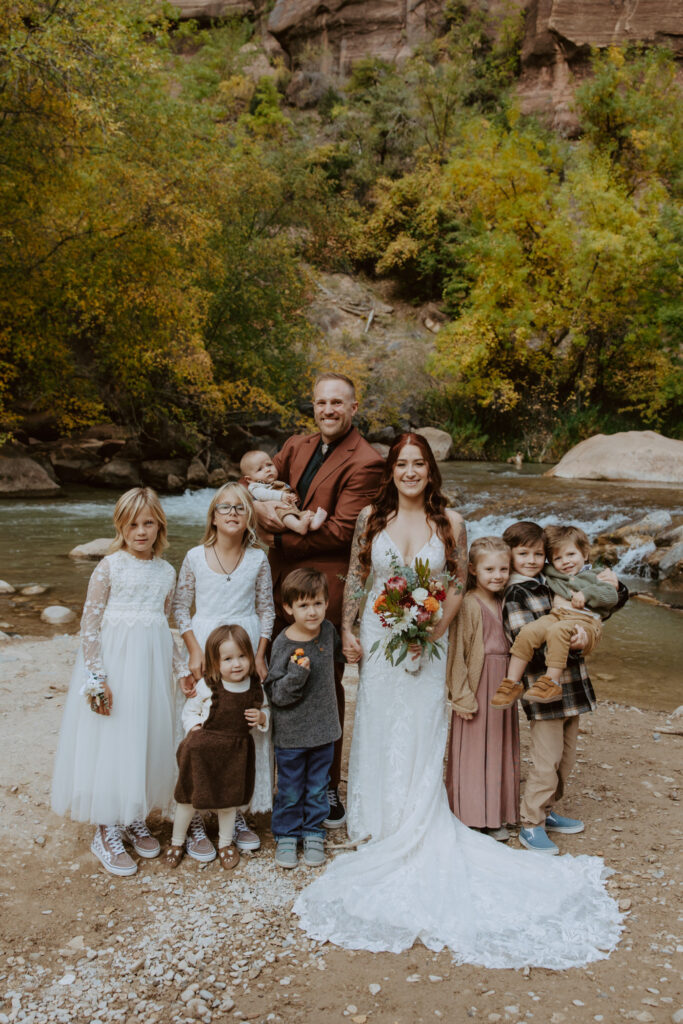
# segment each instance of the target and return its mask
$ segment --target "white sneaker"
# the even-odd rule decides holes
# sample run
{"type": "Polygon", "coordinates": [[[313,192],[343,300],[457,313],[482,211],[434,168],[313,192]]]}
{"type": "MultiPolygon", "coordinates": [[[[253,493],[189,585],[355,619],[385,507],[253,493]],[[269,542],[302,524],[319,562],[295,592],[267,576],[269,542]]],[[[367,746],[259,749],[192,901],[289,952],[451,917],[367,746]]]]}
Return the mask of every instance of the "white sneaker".
{"type": "Polygon", "coordinates": [[[186,849],[189,856],[200,862],[207,863],[213,861],[216,857],[216,850],[206,834],[204,823],[200,814],[196,812],[191,820],[186,840],[186,849]]]}
{"type": "Polygon", "coordinates": [[[138,869],[137,865],[124,848],[120,833],[119,827],[114,825],[98,826],[91,844],[91,852],[97,857],[108,872],[117,876],[129,876],[135,874],[138,869]]]}
{"type": "Polygon", "coordinates": [[[248,826],[242,813],[237,811],[235,822],[234,837],[234,842],[239,851],[254,851],[259,849],[261,844],[259,836],[252,830],[248,826]]]}
{"type": "Polygon", "coordinates": [[[129,825],[120,829],[122,839],[131,843],[136,853],[141,857],[147,859],[152,859],[160,855],[161,849],[159,842],[151,833],[144,820],[135,820],[129,825]]]}

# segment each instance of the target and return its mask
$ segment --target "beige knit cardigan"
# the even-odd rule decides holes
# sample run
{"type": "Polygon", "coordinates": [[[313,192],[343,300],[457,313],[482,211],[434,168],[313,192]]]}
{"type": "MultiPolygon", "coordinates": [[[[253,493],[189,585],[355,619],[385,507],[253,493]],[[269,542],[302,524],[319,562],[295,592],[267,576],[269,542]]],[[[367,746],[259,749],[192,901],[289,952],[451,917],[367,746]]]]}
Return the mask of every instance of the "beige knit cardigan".
{"type": "Polygon", "coordinates": [[[446,677],[449,696],[454,711],[470,714],[475,714],[478,710],[476,694],[483,668],[485,655],[481,606],[473,593],[469,592],[465,596],[458,613],[450,627],[448,656],[446,677]]]}

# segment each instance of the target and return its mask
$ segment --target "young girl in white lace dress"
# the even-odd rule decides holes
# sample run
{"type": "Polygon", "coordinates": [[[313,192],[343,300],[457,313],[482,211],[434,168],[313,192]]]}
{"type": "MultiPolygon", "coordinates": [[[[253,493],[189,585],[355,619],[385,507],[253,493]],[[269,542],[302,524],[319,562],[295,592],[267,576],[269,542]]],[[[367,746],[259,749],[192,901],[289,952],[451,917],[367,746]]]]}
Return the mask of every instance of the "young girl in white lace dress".
{"type": "Polygon", "coordinates": [[[176,576],[170,564],[159,557],[166,544],[166,519],[155,491],[140,487],[127,491],[117,502],[113,516],[116,534],[110,553],[100,562],[91,577],[81,623],[81,643],[67,697],[56,757],[52,788],[52,810],[98,825],[90,848],[110,874],[133,875],[138,867],[122,845],[128,841],[141,858],[154,858],[161,850],[144,821],[151,808],[170,809],[175,781],[174,675],[188,693],[195,685],[173,640],[168,621],[176,576]]]}
{"type": "MultiPolygon", "coordinates": [[[[265,552],[257,544],[255,529],[256,521],[252,500],[245,487],[239,484],[226,484],[216,492],[208,508],[206,527],[202,542],[187,553],[180,570],[173,607],[176,622],[188,650],[190,670],[197,681],[203,677],[205,665],[204,650],[207,638],[213,629],[226,624],[240,625],[246,630],[255,653],[256,670],[261,682],[267,674],[266,651],[275,619],[270,568],[265,552]],[[193,602],[196,610],[191,614],[193,602]]],[[[272,807],[273,774],[270,735],[255,731],[256,771],[254,791],[249,808],[254,813],[270,811],[272,807]]],[[[186,846],[188,854],[198,860],[212,860],[216,853],[205,833],[201,817],[198,813],[192,820],[186,846]]],[[[257,850],[261,844],[258,835],[248,828],[241,812],[236,817],[235,842],[239,850],[257,850]]]]}

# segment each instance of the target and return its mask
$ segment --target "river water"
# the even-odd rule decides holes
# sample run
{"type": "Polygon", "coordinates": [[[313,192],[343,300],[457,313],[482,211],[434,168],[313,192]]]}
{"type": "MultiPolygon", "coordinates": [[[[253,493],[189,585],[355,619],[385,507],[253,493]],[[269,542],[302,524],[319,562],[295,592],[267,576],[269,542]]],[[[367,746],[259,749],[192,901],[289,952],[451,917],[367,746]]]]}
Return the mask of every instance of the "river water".
{"type": "MultiPolygon", "coordinates": [[[[485,534],[499,534],[513,521],[524,518],[544,524],[561,521],[580,524],[591,537],[656,509],[667,509],[674,515],[683,515],[683,495],[680,488],[643,484],[567,481],[543,476],[544,466],[525,465],[518,471],[504,464],[451,462],[441,466],[446,486],[459,492],[458,506],[467,521],[469,541],[485,534]]],[[[51,586],[49,599],[80,610],[93,564],[72,561],[67,554],[76,544],[112,535],[111,517],[116,496],[109,491],[75,488],[57,499],[21,499],[0,501],[0,577],[19,587],[33,582],[51,586]]],[[[590,661],[590,671],[598,697],[667,711],[683,703],[681,626],[683,613],[633,600],[606,624],[601,645],[590,661]]],[[[206,489],[163,498],[171,543],[166,555],[177,569],[187,549],[199,541],[212,491],[206,489]]],[[[629,551],[615,568],[630,590],[651,594],[668,602],[683,605],[683,591],[666,591],[640,574],[651,547],[629,551]]],[[[0,599],[0,618],[11,623],[11,633],[53,632],[38,625],[36,609],[11,605],[9,598],[0,599]]]]}

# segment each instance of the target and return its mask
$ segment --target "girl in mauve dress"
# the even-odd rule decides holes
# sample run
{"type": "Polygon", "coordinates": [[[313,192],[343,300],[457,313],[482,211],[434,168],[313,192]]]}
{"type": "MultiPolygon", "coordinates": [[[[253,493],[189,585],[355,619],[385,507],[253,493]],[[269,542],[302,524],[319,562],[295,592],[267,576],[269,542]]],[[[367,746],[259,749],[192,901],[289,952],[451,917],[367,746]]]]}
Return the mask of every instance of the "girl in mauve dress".
{"type": "Polygon", "coordinates": [[[511,837],[504,825],[518,822],[520,757],[519,748],[519,727],[516,706],[502,712],[489,708],[489,700],[496,690],[500,672],[506,672],[509,647],[503,630],[502,615],[502,597],[510,572],[510,549],[500,537],[485,537],[474,541],[470,548],[466,594],[452,629],[447,678],[453,713],[448,755],[446,786],[451,810],[467,826],[481,830],[504,842],[511,837]]]}

